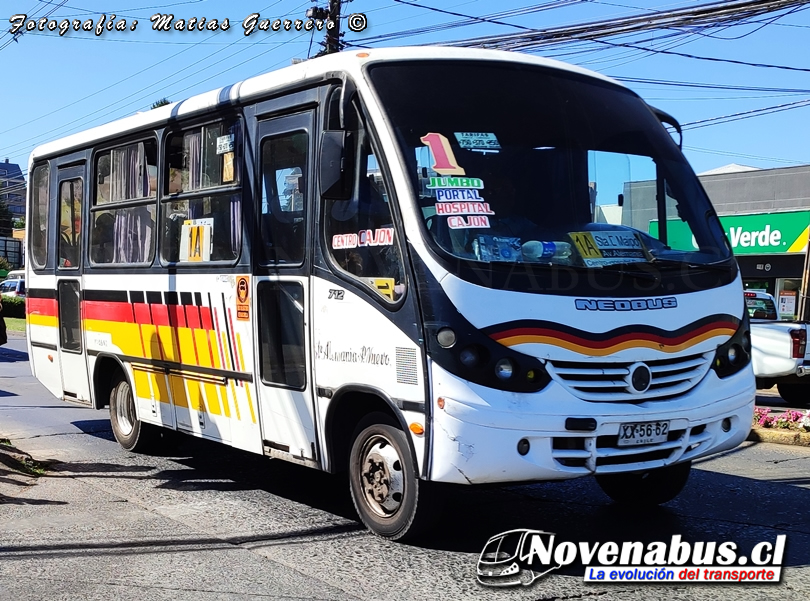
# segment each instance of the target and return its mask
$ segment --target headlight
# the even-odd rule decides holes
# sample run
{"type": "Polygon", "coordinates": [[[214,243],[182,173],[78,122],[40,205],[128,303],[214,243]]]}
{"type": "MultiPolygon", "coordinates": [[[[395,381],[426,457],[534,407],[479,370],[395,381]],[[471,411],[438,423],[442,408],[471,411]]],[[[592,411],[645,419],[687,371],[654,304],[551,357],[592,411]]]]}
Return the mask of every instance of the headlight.
{"type": "Polygon", "coordinates": [[[712,367],[720,378],[725,378],[738,372],[750,362],[750,329],[748,311],[745,309],[737,332],[725,343],[717,347],[712,367]]]}
{"type": "Polygon", "coordinates": [[[495,365],[495,374],[498,378],[502,380],[506,380],[510,379],[513,375],[515,370],[513,362],[508,358],[503,358],[498,361],[495,365]]]}
{"type": "Polygon", "coordinates": [[[480,354],[476,348],[472,346],[462,349],[459,353],[459,360],[465,367],[469,368],[473,368],[479,363],[480,359],[480,354]]]}
{"type": "Polygon", "coordinates": [[[519,568],[518,564],[515,562],[508,567],[502,570],[500,575],[503,576],[514,574],[518,572],[519,568]]]}

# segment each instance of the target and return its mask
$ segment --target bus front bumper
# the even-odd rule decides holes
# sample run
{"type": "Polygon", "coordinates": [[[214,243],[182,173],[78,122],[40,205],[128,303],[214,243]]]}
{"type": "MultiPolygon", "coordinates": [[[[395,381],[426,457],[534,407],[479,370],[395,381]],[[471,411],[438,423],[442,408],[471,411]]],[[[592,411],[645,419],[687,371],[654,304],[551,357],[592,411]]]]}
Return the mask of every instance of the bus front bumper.
{"type": "Polygon", "coordinates": [[[753,372],[748,368],[721,380],[712,370],[689,392],[674,399],[649,401],[637,404],[582,401],[554,381],[541,392],[529,394],[504,392],[469,384],[433,364],[434,386],[430,480],[463,484],[496,483],[569,479],[587,475],[641,471],[699,458],[733,448],[745,440],[750,430],[754,408],[755,388],[753,372]],[[663,442],[633,446],[619,446],[618,436],[621,425],[667,422],[669,429],[668,439],[663,442]],[[566,428],[567,418],[595,418],[595,429],[591,431],[571,431],[566,428]],[[443,397],[443,410],[436,402],[443,397]]]}

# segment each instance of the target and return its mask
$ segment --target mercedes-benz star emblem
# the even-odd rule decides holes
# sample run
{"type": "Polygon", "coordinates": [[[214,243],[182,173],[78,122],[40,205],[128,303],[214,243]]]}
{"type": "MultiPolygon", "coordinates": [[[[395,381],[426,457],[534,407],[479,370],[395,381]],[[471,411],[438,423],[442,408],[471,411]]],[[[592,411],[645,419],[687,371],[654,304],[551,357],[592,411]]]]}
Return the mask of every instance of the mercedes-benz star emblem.
{"type": "Polygon", "coordinates": [[[633,392],[642,393],[648,390],[650,386],[652,377],[651,371],[647,365],[642,363],[638,363],[630,367],[629,382],[633,392]]]}

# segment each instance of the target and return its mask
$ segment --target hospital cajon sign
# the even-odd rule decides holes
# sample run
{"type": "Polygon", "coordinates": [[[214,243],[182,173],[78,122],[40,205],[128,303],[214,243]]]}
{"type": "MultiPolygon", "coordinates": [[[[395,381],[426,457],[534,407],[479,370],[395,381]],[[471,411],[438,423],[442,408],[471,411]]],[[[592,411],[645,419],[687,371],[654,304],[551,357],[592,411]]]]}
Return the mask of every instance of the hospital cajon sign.
{"type": "MultiPolygon", "coordinates": [[[[779,213],[721,216],[720,221],[732,247],[735,255],[802,253],[806,251],[810,221],[810,211],[793,211],[779,213]]],[[[687,224],[679,219],[667,219],[667,240],[670,247],[680,249],[697,249],[697,245],[687,224]]],[[[649,232],[653,237],[658,237],[658,220],[652,220],[649,226],[649,232]]]]}

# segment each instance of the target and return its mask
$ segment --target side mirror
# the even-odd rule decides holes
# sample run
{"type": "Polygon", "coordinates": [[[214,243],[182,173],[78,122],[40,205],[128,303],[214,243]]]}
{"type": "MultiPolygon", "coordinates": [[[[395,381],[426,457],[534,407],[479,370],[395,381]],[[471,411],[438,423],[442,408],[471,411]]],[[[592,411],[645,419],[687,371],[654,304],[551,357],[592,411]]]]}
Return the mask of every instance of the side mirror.
{"type": "Polygon", "coordinates": [[[669,125],[673,127],[679,135],[678,147],[682,150],[683,138],[683,134],[681,125],[674,117],[662,110],[651,106],[652,111],[662,124],[669,125]]]}
{"type": "Polygon", "coordinates": [[[321,197],[332,200],[351,200],[353,191],[354,169],[354,151],[356,144],[354,131],[323,131],[321,139],[320,172],[319,174],[321,197]]]}

